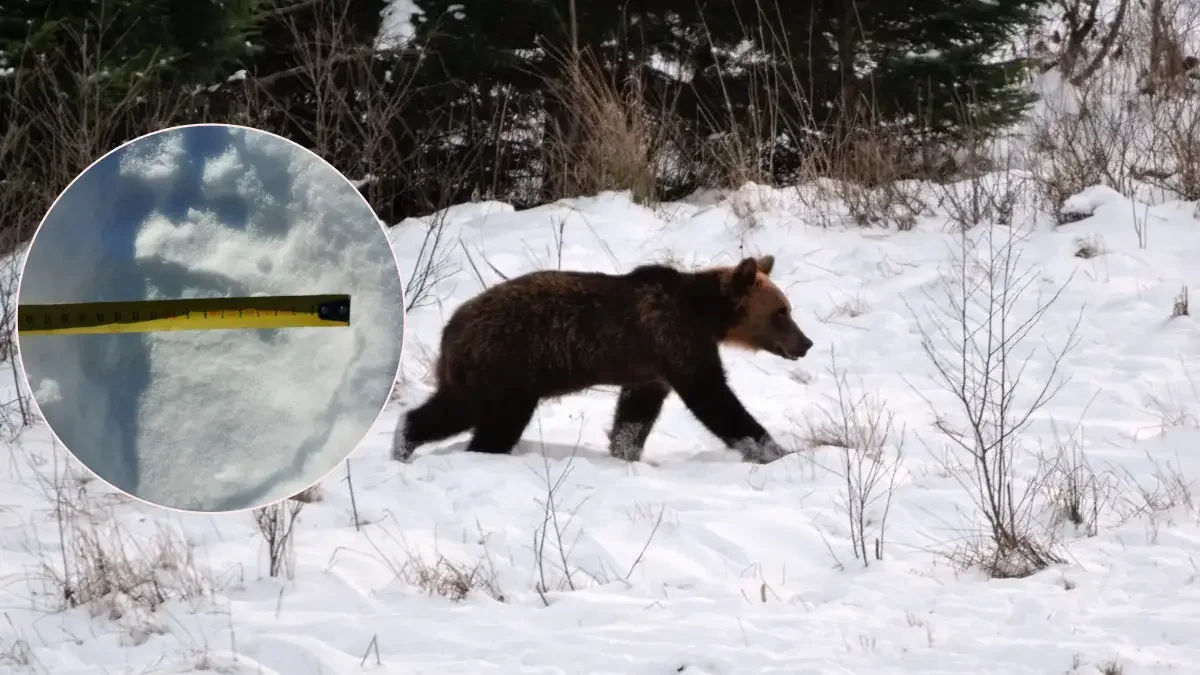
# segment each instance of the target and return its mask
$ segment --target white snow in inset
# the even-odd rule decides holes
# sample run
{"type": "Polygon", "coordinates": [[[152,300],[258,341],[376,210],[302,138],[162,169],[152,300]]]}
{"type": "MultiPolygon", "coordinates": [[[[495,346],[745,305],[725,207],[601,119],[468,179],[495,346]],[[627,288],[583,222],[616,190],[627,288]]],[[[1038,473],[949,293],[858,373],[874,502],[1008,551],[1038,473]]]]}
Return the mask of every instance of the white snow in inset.
{"type": "Polygon", "coordinates": [[[62,442],[102,479],[146,501],[178,508],[208,511],[251,507],[296,493],[335,467],[368,430],[387,398],[398,362],[403,330],[402,286],[388,242],[374,212],[334,169],[299,146],[267,133],[202,125],[163,132],[128,145],[103,159],[72,184],[49,213],[31,248],[20,290],[23,303],[340,293],[351,294],[351,327],[166,332],[141,334],[27,337],[21,340],[24,365],[42,412],[62,442]]]}

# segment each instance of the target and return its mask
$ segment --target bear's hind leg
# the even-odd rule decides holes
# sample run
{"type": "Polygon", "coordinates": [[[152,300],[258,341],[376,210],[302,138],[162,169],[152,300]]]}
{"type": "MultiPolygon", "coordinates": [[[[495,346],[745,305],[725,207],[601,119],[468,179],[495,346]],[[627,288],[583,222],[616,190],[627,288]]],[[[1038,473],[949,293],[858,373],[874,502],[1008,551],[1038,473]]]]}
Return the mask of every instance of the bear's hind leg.
{"type": "Polygon", "coordinates": [[[639,461],[652,428],[660,415],[665,401],[670,392],[670,387],[664,382],[653,382],[647,384],[631,387],[623,387],[619,393],[612,428],[609,434],[610,441],[609,450],[613,457],[630,462],[639,461]]]}
{"type": "Polygon", "coordinates": [[[392,458],[397,461],[406,462],[420,445],[441,440],[466,431],[471,428],[468,412],[445,388],[437,390],[424,404],[407,412],[396,427],[393,440],[392,458]]]}
{"type": "Polygon", "coordinates": [[[487,407],[481,406],[474,411],[475,422],[473,435],[466,449],[467,451],[494,454],[510,454],[531,420],[539,401],[535,398],[514,397],[503,402],[497,401],[489,401],[487,407]]]}

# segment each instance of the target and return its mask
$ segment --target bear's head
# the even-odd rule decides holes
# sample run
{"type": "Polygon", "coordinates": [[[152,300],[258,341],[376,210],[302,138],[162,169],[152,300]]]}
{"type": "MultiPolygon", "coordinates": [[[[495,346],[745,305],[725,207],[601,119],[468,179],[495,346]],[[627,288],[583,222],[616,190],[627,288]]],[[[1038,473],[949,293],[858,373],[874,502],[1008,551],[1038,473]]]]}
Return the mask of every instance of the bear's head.
{"type": "Polygon", "coordinates": [[[769,277],[775,262],[774,255],[758,258],[746,258],[737,265],[723,272],[723,285],[735,307],[735,321],[722,342],[756,351],[763,350],[789,360],[795,360],[805,356],[814,344],[792,319],[790,302],[783,292],[769,277]]]}

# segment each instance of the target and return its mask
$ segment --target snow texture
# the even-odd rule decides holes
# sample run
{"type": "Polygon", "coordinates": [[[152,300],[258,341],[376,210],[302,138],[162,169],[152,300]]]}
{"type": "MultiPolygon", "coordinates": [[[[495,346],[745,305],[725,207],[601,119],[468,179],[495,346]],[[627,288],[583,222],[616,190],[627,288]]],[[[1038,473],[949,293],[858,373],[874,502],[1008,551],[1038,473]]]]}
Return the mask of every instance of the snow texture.
{"type": "Polygon", "coordinates": [[[187,510],[212,511],[248,508],[295,494],[333,469],[363,437],[385,404],[397,369],[403,336],[402,283],[383,229],[369,206],[335,169],[302,147],[266,132],[205,124],[168,130],[135,141],[104,157],[73,183],[49,212],[28,253],[20,290],[22,303],[336,293],[352,295],[352,325],[348,328],[307,328],[27,337],[20,341],[24,367],[37,402],[56,435],[86,466],[113,485],[148,502],[187,510]]]}
{"type": "MultiPolygon", "coordinates": [[[[1200,477],[1200,393],[1191,382],[1200,354],[1197,323],[1170,311],[1182,284],[1199,285],[1200,227],[1191,203],[1137,204],[1095,189],[1075,200],[1096,213],[1060,226],[1030,207],[1015,210],[1020,264],[1034,279],[1011,311],[1018,322],[1059,288],[1066,288],[1028,336],[1018,396],[1023,402],[1050,373],[1053,353],[1078,319],[1080,339],[1061,367],[1070,380],[1022,434],[1013,472],[1029,477],[1056,446],[1073,443],[1109,488],[1092,537],[1058,523],[1066,561],[1023,579],[993,579],[952,567],[944,555],[982,531],[969,487],[932,422],[963,423],[963,412],[938,385],[917,325],[941,309],[960,246],[944,211],[934,207],[909,233],[819,225],[794,192],[749,186],[740,191],[645,208],[616,193],[569,200],[524,212],[495,201],[457,206],[444,213],[447,266],[431,300],[409,314],[399,396],[352,455],[348,470],[323,482],[321,499],[303,508],[296,526],[294,575],[268,578],[265,546],[249,515],[166,514],[135,503],[101,508],[107,541],[184,541],[192,564],[154,567],[170,597],[152,610],[119,593],[77,609],[59,610],[60,538],[45,487],[67,471],[39,428],[27,433],[12,462],[0,464],[0,581],[9,600],[0,627],[0,668],[6,647],[18,672],[83,673],[415,673],[828,674],[1095,675],[1114,662],[1125,675],[1200,673],[1200,592],[1196,584],[1200,536],[1195,505],[1154,476],[1200,477]],[[612,391],[595,391],[544,403],[514,456],[468,455],[463,436],[421,448],[408,466],[388,459],[391,434],[401,413],[429,395],[429,363],[448,314],[487,283],[500,280],[483,259],[508,276],[547,266],[615,272],[665,257],[686,266],[729,263],[754,252],[777,255],[775,276],[816,347],[799,363],[734,351],[724,355],[732,387],[770,431],[803,451],[763,467],[744,464],[698,424],[673,395],[648,441],[644,463],[627,465],[608,456],[604,434],[616,399],[612,391]],[[884,559],[865,566],[852,555],[839,470],[842,452],[810,436],[838,387],[830,371],[834,350],[853,390],[886,401],[907,441],[884,537],[884,559]],[[1145,212],[1153,235],[1143,249],[1130,220],[1145,212]],[[548,485],[556,485],[552,522],[546,538],[548,485]],[[476,581],[459,585],[439,556],[476,581]],[[1097,243],[1094,257],[1077,256],[1083,240],[1097,243]],[[456,603],[455,585],[474,588],[456,603]]],[[[402,269],[414,269],[426,220],[399,223],[390,233],[402,269]]],[[[103,488],[65,473],[73,497],[103,504],[103,488]]],[[[1007,239],[1008,227],[976,227],[968,257],[978,263],[986,235],[1007,239]]],[[[1050,511],[1036,511],[1035,521],[1056,523],[1050,511]]],[[[877,532],[881,501],[867,529],[877,532]]]]}

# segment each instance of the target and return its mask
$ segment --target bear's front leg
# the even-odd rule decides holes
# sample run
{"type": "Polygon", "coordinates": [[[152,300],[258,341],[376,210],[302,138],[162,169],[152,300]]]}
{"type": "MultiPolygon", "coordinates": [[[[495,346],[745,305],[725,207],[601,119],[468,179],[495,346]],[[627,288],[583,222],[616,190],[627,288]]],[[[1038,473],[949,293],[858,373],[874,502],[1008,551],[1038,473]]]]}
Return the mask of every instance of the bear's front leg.
{"type": "Polygon", "coordinates": [[[728,385],[718,353],[713,352],[692,360],[690,369],[675,369],[670,380],[671,386],[698,420],[729,447],[741,453],[745,461],[765,464],[789,453],[776,442],[765,429],[747,410],[728,385]]]}

